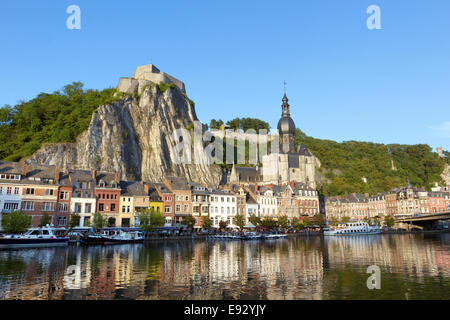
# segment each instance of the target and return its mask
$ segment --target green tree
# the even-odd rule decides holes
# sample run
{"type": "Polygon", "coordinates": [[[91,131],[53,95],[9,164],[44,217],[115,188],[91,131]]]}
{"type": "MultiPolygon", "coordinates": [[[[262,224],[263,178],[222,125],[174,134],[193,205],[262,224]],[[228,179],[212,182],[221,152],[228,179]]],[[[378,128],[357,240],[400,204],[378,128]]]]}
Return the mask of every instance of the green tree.
{"type": "Polygon", "coordinates": [[[212,119],[210,122],[209,128],[212,129],[220,129],[222,125],[223,127],[224,122],[221,120],[212,119]]]}
{"type": "Polygon", "coordinates": [[[332,226],[337,226],[339,224],[339,220],[335,217],[331,217],[329,221],[329,224],[332,226]]]}
{"type": "Polygon", "coordinates": [[[161,213],[156,211],[152,208],[150,210],[150,223],[152,228],[162,227],[163,226],[165,222],[165,218],[164,217],[161,213]]]}
{"type": "Polygon", "coordinates": [[[301,222],[301,220],[297,218],[294,218],[292,222],[292,226],[296,231],[300,231],[306,228],[305,227],[305,226],[303,222],[301,222]]]}
{"type": "Polygon", "coordinates": [[[227,222],[223,221],[220,221],[219,224],[219,230],[223,231],[224,230],[226,229],[228,225],[227,222]]]}
{"type": "Polygon", "coordinates": [[[341,223],[346,224],[344,223],[349,223],[350,222],[350,218],[346,216],[345,216],[341,218],[341,223]]]}
{"type": "Polygon", "coordinates": [[[262,226],[261,225],[261,218],[257,217],[253,214],[249,217],[249,222],[250,222],[256,227],[262,226]]]}
{"type": "Polygon", "coordinates": [[[395,220],[393,216],[391,215],[387,215],[389,216],[386,216],[384,220],[384,224],[389,228],[392,228],[394,226],[395,222],[395,220]]]}
{"type": "Polygon", "coordinates": [[[379,227],[381,227],[381,222],[379,218],[377,216],[374,220],[375,224],[379,227]]]}
{"type": "Polygon", "coordinates": [[[42,93],[30,101],[23,101],[13,107],[5,106],[0,109],[0,153],[0,158],[9,161],[18,161],[31,155],[45,143],[51,143],[74,142],[78,135],[88,128],[92,115],[100,105],[106,104],[120,99],[119,95],[115,98],[116,89],[106,89],[102,91],[83,89],[83,83],[75,82],[52,94],[42,93]]]}
{"type": "Polygon", "coordinates": [[[267,229],[272,230],[276,229],[278,226],[278,222],[271,218],[266,218],[261,221],[261,226],[267,229]]]}
{"type": "Polygon", "coordinates": [[[183,219],[183,224],[187,226],[188,228],[192,229],[194,226],[196,222],[194,217],[191,215],[187,216],[183,219]]]}
{"type": "Polygon", "coordinates": [[[242,230],[245,225],[245,220],[243,216],[239,214],[240,215],[236,215],[234,219],[234,224],[239,227],[240,230],[242,230]]]}
{"type": "Polygon", "coordinates": [[[139,226],[145,233],[146,234],[153,231],[153,227],[151,223],[151,213],[152,209],[154,212],[153,208],[151,209],[147,209],[142,211],[138,214],[139,226]]]}
{"type": "Polygon", "coordinates": [[[47,225],[50,225],[51,221],[51,218],[48,213],[44,213],[41,217],[39,227],[41,228],[47,225]]]}
{"type": "Polygon", "coordinates": [[[9,234],[21,234],[25,233],[30,226],[31,228],[32,218],[30,215],[24,214],[14,211],[9,214],[3,215],[2,220],[2,229],[4,233],[9,234]]]}
{"type": "Polygon", "coordinates": [[[309,228],[311,227],[312,223],[310,218],[309,217],[305,217],[302,222],[303,226],[304,229],[309,228]]]}
{"type": "Polygon", "coordinates": [[[283,229],[287,229],[289,226],[289,220],[287,216],[283,216],[279,218],[278,223],[279,227],[283,229]]]}
{"type": "Polygon", "coordinates": [[[213,222],[211,218],[210,217],[206,217],[204,218],[203,219],[202,228],[205,230],[210,230],[212,228],[213,222]]]}
{"type": "Polygon", "coordinates": [[[316,214],[313,218],[313,222],[315,226],[322,227],[325,225],[325,221],[323,216],[320,214],[316,214]]]}
{"type": "Polygon", "coordinates": [[[81,217],[77,214],[75,213],[71,213],[69,217],[69,230],[71,230],[80,225],[80,221],[81,217]]]}
{"type": "Polygon", "coordinates": [[[102,215],[102,214],[98,212],[94,214],[92,222],[92,226],[97,232],[97,230],[99,231],[108,226],[108,218],[102,215]]]}

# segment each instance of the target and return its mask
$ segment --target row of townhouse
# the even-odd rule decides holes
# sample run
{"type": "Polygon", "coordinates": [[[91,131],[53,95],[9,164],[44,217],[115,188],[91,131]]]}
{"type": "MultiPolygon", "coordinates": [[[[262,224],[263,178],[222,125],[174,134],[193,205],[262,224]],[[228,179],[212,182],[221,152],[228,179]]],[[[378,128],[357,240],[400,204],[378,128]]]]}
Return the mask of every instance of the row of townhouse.
{"type": "Polygon", "coordinates": [[[107,219],[110,226],[128,227],[139,225],[139,212],[151,208],[163,214],[167,226],[181,225],[186,217],[193,216],[196,222],[194,227],[201,228],[205,217],[210,217],[217,228],[222,220],[231,227],[235,227],[235,218],[238,214],[244,216],[246,223],[251,215],[263,218],[272,218],[277,219],[281,216],[287,216],[290,220],[307,216],[313,216],[319,212],[319,200],[317,191],[310,188],[305,184],[293,182],[287,185],[269,185],[265,186],[251,185],[227,185],[211,191],[201,184],[189,182],[179,177],[166,177],[163,182],[122,181],[117,173],[84,170],[62,169],[57,166],[48,166],[24,163],[0,162],[0,217],[13,211],[19,211],[32,216],[32,226],[38,226],[44,213],[51,217],[51,223],[57,226],[64,227],[68,225],[70,213],[74,213],[80,216],[80,226],[90,226],[96,212],[102,213],[107,219]]]}
{"type": "Polygon", "coordinates": [[[325,200],[325,211],[328,219],[333,218],[342,219],[344,216],[354,220],[360,220],[377,217],[382,218],[386,216],[402,217],[431,214],[450,212],[450,191],[446,188],[433,188],[432,191],[426,191],[422,188],[416,188],[410,185],[372,196],[360,194],[351,194],[344,197],[327,197],[325,200]]]}

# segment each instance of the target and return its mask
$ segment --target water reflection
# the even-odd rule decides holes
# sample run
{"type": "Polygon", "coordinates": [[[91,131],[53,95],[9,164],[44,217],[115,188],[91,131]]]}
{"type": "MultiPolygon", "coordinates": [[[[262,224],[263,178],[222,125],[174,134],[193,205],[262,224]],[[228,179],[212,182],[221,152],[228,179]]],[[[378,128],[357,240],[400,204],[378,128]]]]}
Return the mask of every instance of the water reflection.
{"type": "Polygon", "coordinates": [[[314,237],[260,242],[219,242],[187,241],[133,245],[82,247],[8,251],[0,251],[0,299],[265,299],[407,299],[450,298],[450,234],[436,235],[395,235],[331,238],[314,237]],[[379,265],[382,271],[382,289],[373,291],[366,289],[367,271],[369,265],[379,265]]]}

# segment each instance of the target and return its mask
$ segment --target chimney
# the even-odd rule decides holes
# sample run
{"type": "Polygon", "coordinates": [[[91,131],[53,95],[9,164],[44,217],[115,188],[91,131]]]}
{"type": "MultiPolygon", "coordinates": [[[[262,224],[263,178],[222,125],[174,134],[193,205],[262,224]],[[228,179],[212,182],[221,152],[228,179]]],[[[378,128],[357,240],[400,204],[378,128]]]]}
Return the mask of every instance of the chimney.
{"type": "Polygon", "coordinates": [[[149,185],[144,183],[144,189],[146,194],[149,195],[149,185]]]}
{"type": "Polygon", "coordinates": [[[92,169],[91,173],[92,171],[92,179],[95,180],[96,180],[97,171],[94,169],[92,169]]]}
{"type": "Polygon", "coordinates": [[[27,166],[26,162],[23,163],[22,171],[22,175],[24,178],[27,174],[27,166]]]}
{"type": "Polygon", "coordinates": [[[60,168],[58,164],[55,168],[55,179],[56,183],[58,183],[60,178],[60,168]]]}
{"type": "Polygon", "coordinates": [[[258,184],[255,184],[255,192],[259,191],[258,190],[258,184]]]}
{"type": "Polygon", "coordinates": [[[292,189],[295,189],[295,182],[293,181],[292,180],[289,184],[292,189]]]}
{"type": "Polygon", "coordinates": [[[120,178],[119,173],[115,173],[115,181],[118,183],[120,183],[120,178]]]}

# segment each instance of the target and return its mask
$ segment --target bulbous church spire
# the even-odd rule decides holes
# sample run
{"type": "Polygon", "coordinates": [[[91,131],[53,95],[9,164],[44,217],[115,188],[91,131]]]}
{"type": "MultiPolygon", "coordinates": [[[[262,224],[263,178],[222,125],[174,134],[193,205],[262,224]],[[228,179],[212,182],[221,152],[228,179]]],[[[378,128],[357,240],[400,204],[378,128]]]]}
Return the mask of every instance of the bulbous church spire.
{"type": "Polygon", "coordinates": [[[296,129],[295,124],[290,115],[290,106],[287,101],[289,101],[285,91],[282,101],[283,102],[282,107],[282,116],[278,124],[278,128],[280,139],[281,151],[285,153],[290,152],[295,152],[295,147],[294,138],[296,129]]]}

